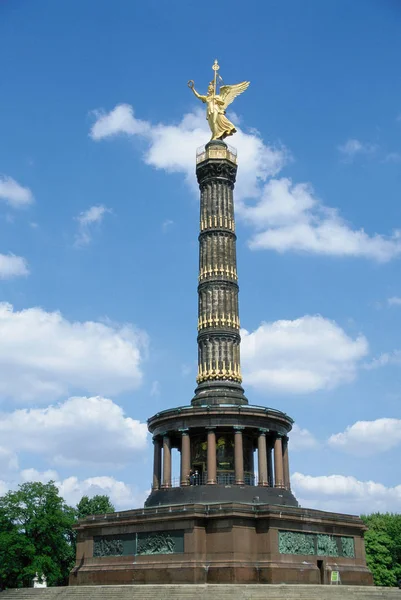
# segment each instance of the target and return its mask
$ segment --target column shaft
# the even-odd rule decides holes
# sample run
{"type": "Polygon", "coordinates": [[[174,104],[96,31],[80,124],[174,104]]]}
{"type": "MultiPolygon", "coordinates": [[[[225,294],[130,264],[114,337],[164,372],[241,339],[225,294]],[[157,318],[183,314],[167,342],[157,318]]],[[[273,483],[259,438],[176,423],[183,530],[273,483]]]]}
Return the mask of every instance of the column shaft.
{"type": "Polygon", "coordinates": [[[210,429],[209,428],[207,438],[207,484],[216,484],[216,477],[217,473],[216,462],[216,435],[214,430],[210,429]]]}
{"type": "Polygon", "coordinates": [[[274,442],[274,459],[275,481],[275,487],[282,488],[284,487],[283,460],[282,439],[280,436],[277,436],[274,442]]]}
{"type": "Polygon", "coordinates": [[[168,436],[164,436],[163,439],[163,481],[162,488],[171,488],[171,441],[168,436]]]}
{"type": "Polygon", "coordinates": [[[265,432],[260,432],[258,438],[258,486],[268,486],[267,458],[266,441],[266,436],[265,432]]]}
{"type": "Polygon", "coordinates": [[[285,489],[289,490],[291,489],[290,482],[289,456],[288,449],[288,438],[283,438],[283,463],[284,481],[284,485],[285,489]]]}
{"type": "Polygon", "coordinates": [[[267,449],[267,458],[268,480],[268,485],[272,487],[274,486],[274,472],[273,468],[272,449],[272,444],[270,439],[266,439],[267,449]]]}
{"type": "MultiPolygon", "coordinates": [[[[247,485],[256,485],[255,479],[255,466],[254,462],[255,458],[255,454],[253,444],[248,451],[250,451],[250,454],[249,459],[244,457],[245,465],[247,460],[249,460],[249,473],[244,474],[244,480],[247,485]]],[[[244,464],[244,468],[245,470],[245,466],[244,464]]]]}
{"type": "Polygon", "coordinates": [[[244,484],[244,465],[243,448],[243,444],[242,429],[235,429],[234,440],[234,449],[235,471],[235,483],[242,485],[244,484]]]}
{"type": "Polygon", "coordinates": [[[242,405],[248,403],[241,385],[242,380],[240,362],[240,326],[238,310],[238,293],[233,192],[237,169],[236,160],[223,142],[214,140],[207,144],[202,158],[197,163],[196,172],[200,190],[199,278],[198,295],[198,366],[197,387],[191,404],[195,406],[203,405],[230,404],[242,405]],[[217,149],[220,156],[218,160],[214,154],[217,149]]]}
{"type": "Polygon", "coordinates": [[[153,475],[153,479],[152,488],[155,490],[159,489],[161,484],[161,441],[157,438],[153,439],[154,448],[154,452],[153,475]]]}
{"type": "Polygon", "coordinates": [[[190,439],[189,435],[187,431],[182,432],[181,457],[181,473],[180,482],[181,486],[189,485],[190,465],[190,439]]]}

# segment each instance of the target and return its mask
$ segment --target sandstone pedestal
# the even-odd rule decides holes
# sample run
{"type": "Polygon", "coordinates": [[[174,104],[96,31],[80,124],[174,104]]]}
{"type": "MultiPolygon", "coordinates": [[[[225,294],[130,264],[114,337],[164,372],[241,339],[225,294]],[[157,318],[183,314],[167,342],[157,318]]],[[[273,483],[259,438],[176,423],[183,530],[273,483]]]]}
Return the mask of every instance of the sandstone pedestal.
{"type": "Polygon", "coordinates": [[[155,507],[88,518],[80,521],[77,530],[77,561],[70,577],[70,585],[164,584],[243,583],[278,584],[283,583],[328,584],[333,570],[339,573],[343,585],[372,585],[372,577],[366,566],[363,539],[364,524],[357,517],[291,507],[256,504],[213,503],[155,507]]]}

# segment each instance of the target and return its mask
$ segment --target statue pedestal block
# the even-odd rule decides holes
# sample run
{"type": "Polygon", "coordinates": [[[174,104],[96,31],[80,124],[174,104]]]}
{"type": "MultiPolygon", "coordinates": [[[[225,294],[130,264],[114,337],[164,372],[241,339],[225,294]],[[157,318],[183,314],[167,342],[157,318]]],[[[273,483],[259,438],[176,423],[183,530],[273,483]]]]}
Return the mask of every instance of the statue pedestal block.
{"type": "Polygon", "coordinates": [[[366,566],[363,538],[365,527],[358,517],[292,507],[257,504],[214,503],[161,506],[86,518],[77,525],[77,562],[70,576],[70,585],[166,584],[243,583],[278,584],[282,583],[317,584],[329,584],[332,571],[339,572],[343,585],[373,585],[372,576],[366,566]]]}

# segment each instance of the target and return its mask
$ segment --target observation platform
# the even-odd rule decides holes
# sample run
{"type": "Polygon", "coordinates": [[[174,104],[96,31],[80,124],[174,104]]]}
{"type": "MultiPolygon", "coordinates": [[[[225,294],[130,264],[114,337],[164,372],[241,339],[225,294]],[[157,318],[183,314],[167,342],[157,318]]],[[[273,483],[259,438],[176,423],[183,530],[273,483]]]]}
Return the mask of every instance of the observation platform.
{"type": "Polygon", "coordinates": [[[235,164],[237,164],[237,150],[235,147],[231,146],[226,143],[219,140],[214,140],[203,146],[198,147],[196,153],[196,165],[209,159],[225,159],[230,161],[235,164]]]}
{"type": "Polygon", "coordinates": [[[148,430],[153,434],[154,452],[154,467],[152,491],[145,503],[146,507],[184,503],[237,502],[275,504],[299,506],[290,489],[290,477],[288,455],[288,433],[292,427],[293,420],[281,411],[260,406],[219,404],[204,406],[186,406],[165,410],[148,419],[148,430]],[[172,447],[178,449],[181,455],[180,478],[172,480],[171,453],[172,447]],[[255,477],[255,457],[256,453],[258,469],[255,477]]]}

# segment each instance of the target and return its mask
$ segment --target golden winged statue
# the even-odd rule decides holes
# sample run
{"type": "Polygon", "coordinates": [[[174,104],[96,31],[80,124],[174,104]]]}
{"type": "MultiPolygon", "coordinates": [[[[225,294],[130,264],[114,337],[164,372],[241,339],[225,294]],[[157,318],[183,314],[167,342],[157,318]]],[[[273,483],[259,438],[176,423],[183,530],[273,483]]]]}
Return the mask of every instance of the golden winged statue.
{"type": "Polygon", "coordinates": [[[236,131],[235,126],[229,121],[225,115],[226,108],[232,103],[234,99],[248,88],[250,82],[246,81],[233,85],[221,85],[217,94],[217,77],[221,80],[217,73],[219,66],[216,59],[212,68],[215,71],[214,80],[209,83],[207,95],[201,95],[195,89],[193,80],[188,81],[189,88],[193,91],[194,95],[207,105],[206,116],[212,135],[211,140],[222,140],[228,136],[233,135],[236,131]]]}

